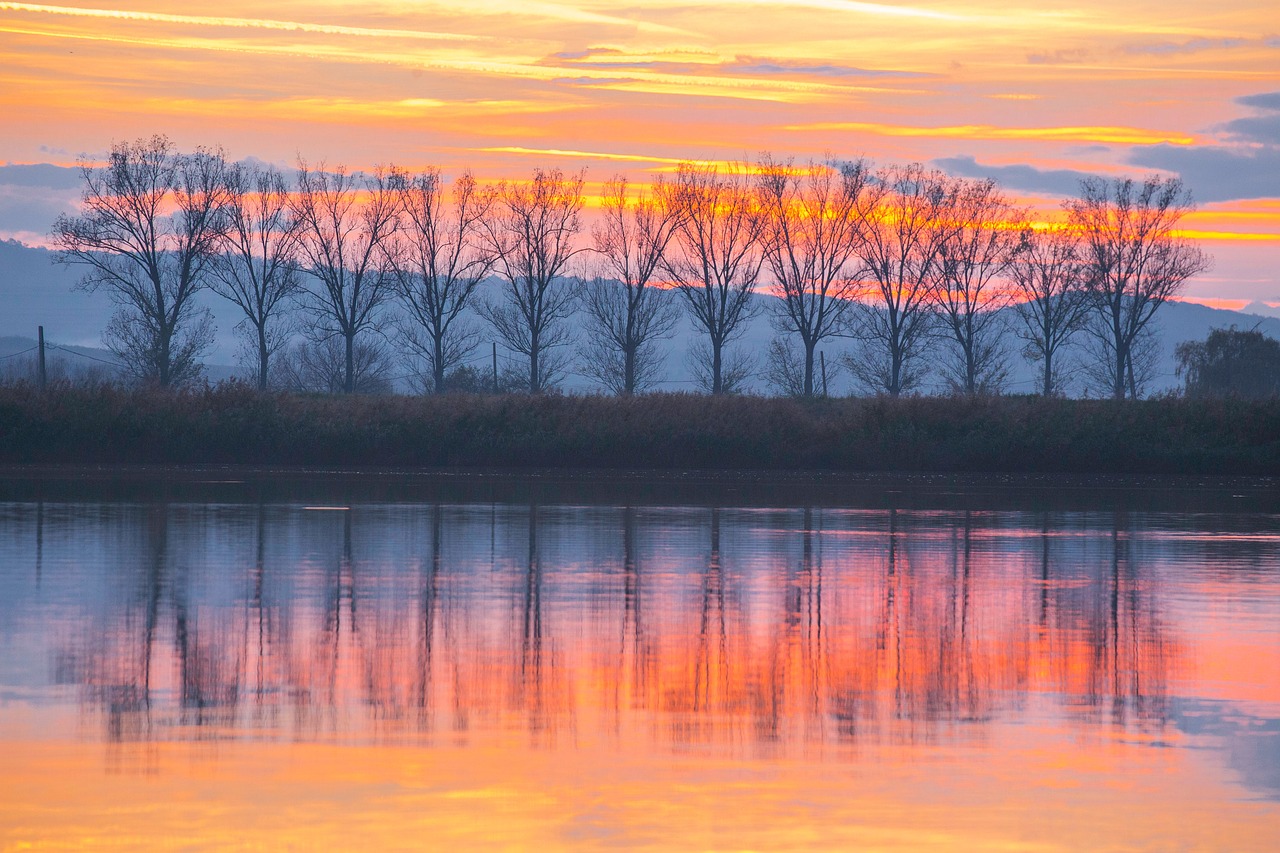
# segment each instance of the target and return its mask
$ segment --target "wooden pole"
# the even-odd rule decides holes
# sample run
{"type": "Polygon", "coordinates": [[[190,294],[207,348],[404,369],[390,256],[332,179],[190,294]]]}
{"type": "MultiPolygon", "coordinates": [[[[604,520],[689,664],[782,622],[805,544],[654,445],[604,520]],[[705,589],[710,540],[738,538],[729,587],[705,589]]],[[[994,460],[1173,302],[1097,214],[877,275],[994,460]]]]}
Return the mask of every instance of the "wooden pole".
{"type": "Polygon", "coordinates": [[[827,373],[825,365],[825,352],[820,350],[820,364],[822,375],[822,385],[824,398],[829,397],[828,392],[827,373]]]}
{"type": "Polygon", "coordinates": [[[41,391],[45,391],[47,384],[46,355],[46,350],[43,325],[38,326],[38,386],[41,391]]]}
{"type": "Polygon", "coordinates": [[[498,393],[498,374],[497,361],[496,342],[492,342],[492,388],[494,393],[498,393]]]}

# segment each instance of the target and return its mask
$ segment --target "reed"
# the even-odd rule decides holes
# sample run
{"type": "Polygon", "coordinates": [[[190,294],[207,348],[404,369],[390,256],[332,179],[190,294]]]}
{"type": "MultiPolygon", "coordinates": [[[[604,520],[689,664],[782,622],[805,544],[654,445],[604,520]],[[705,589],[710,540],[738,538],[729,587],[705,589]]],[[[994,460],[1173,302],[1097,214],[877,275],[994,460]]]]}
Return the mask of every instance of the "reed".
{"type": "Polygon", "coordinates": [[[311,396],[257,391],[235,383],[180,392],[99,387],[56,386],[43,393],[27,385],[0,387],[0,463],[318,465],[322,466],[695,469],[1280,475],[1280,400],[1162,398],[1139,401],[1042,399],[1037,397],[861,398],[807,401],[779,398],[658,394],[631,397],[494,395],[396,396],[311,396]]]}

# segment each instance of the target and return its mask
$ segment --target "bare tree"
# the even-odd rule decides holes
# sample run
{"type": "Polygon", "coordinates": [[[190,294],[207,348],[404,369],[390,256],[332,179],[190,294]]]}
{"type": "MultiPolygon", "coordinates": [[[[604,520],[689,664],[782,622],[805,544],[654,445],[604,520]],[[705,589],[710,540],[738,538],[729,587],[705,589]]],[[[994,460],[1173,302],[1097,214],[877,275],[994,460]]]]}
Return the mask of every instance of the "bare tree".
{"type": "Polygon", "coordinates": [[[854,265],[858,263],[857,252],[862,237],[859,204],[868,191],[869,170],[863,161],[833,165],[811,163],[804,169],[796,169],[791,161],[775,162],[766,154],[759,164],[758,184],[763,218],[763,254],[780,297],[774,319],[777,330],[799,337],[803,355],[801,395],[808,397],[814,394],[815,351],[820,342],[843,332],[860,286],[854,265]]]}
{"type": "Polygon", "coordinates": [[[581,211],[583,204],[583,173],[566,176],[561,170],[536,170],[531,181],[502,184],[483,223],[490,247],[497,259],[495,269],[505,282],[503,301],[480,305],[480,310],[509,349],[528,357],[528,392],[538,394],[556,381],[565,364],[555,350],[571,343],[571,333],[563,321],[571,314],[576,298],[575,283],[566,279],[568,263],[582,250],[574,246],[574,239],[581,229],[581,211]]]}
{"type": "Polygon", "coordinates": [[[228,194],[226,231],[213,265],[213,290],[239,307],[246,317],[241,323],[256,370],[257,387],[264,390],[268,387],[270,359],[288,340],[289,326],[282,321],[281,311],[301,287],[301,277],[297,268],[300,232],[298,221],[291,215],[289,190],[282,175],[274,169],[235,163],[228,170],[226,178],[228,194]]]}
{"type": "Polygon", "coordinates": [[[306,271],[312,278],[314,286],[308,291],[309,305],[318,322],[312,336],[321,340],[339,336],[344,341],[344,393],[356,392],[356,339],[378,321],[381,310],[394,293],[394,281],[388,256],[389,243],[399,226],[396,190],[403,186],[404,176],[397,172],[378,170],[371,176],[361,178],[348,173],[344,167],[327,171],[323,164],[314,169],[300,161],[294,215],[299,220],[301,257],[306,271]]]}
{"type": "Polygon", "coordinates": [[[692,383],[697,390],[703,393],[737,394],[746,391],[759,366],[757,354],[743,352],[726,348],[723,352],[719,371],[720,391],[715,391],[716,375],[713,371],[714,361],[710,342],[700,338],[691,344],[687,353],[686,362],[692,376],[692,383]]]}
{"type": "MultiPolygon", "coordinates": [[[[1096,302],[1091,299],[1091,309],[1086,316],[1079,345],[1081,356],[1081,374],[1086,396],[1114,397],[1114,367],[1119,360],[1106,317],[1096,310],[1096,302]]],[[[1128,366],[1124,373],[1124,382],[1127,396],[1131,399],[1138,399],[1159,375],[1161,331],[1157,320],[1153,317],[1128,344],[1128,366]]]]}
{"type": "Polygon", "coordinates": [[[1009,271],[1015,296],[1014,311],[1019,321],[1016,332],[1025,344],[1024,356],[1040,365],[1039,392],[1046,397],[1063,393],[1060,352],[1080,329],[1091,306],[1090,295],[1086,289],[1078,233],[1069,227],[1057,226],[1044,231],[1025,230],[1018,253],[1009,271]]]}
{"type": "MultiPolygon", "coordinates": [[[[605,185],[601,219],[593,229],[593,248],[600,257],[604,272],[583,290],[582,301],[586,312],[589,337],[584,354],[584,370],[615,393],[627,395],[650,387],[658,376],[662,360],[655,346],[657,340],[670,337],[678,320],[678,308],[670,291],[652,286],[669,243],[678,224],[678,209],[659,203],[642,191],[634,198],[630,197],[626,177],[616,176],[605,185]]],[[[660,178],[654,193],[661,197],[665,190],[660,178]]]]}
{"type": "Polygon", "coordinates": [[[846,362],[852,374],[866,387],[895,397],[918,386],[923,376],[917,364],[929,330],[929,283],[940,263],[941,247],[948,237],[947,214],[952,202],[950,181],[941,172],[925,170],[919,163],[906,166],[892,166],[877,170],[871,191],[864,195],[858,207],[864,236],[857,249],[867,278],[852,323],[851,333],[861,344],[846,362]]]}
{"type": "Polygon", "coordinates": [[[932,306],[940,321],[941,335],[949,346],[951,357],[943,367],[954,389],[967,394],[999,392],[1007,375],[1006,353],[1002,342],[1002,310],[1012,302],[1012,291],[1005,276],[1019,247],[1025,213],[1014,208],[992,180],[958,180],[954,181],[948,195],[953,201],[946,212],[945,237],[939,247],[939,261],[929,289],[932,306]]]}
{"type": "Polygon", "coordinates": [[[1065,204],[1071,224],[1081,231],[1088,273],[1087,286],[1092,298],[1095,323],[1089,327],[1098,339],[1098,371],[1104,375],[1110,394],[1117,399],[1138,395],[1140,376],[1149,365],[1138,364],[1138,344],[1159,306],[1181,291],[1188,279],[1208,269],[1212,260],[1201,249],[1174,232],[1179,220],[1194,208],[1190,193],[1177,178],[1150,177],[1140,183],[1128,178],[1106,179],[1094,177],[1082,180],[1080,197],[1065,204]]]}
{"type": "Polygon", "coordinates": [[[425,359],[430,373],[429,388],[439,394],[446,390],[446,376],[470,355],[479,342],[479,333],[467,324],[464,312],[471,302],[478,285],[492,270],[497,259],[485,238],[483,223],[492,203],[492,195],[481,190],[471,172],[464,172],[453,184],[450,203],[446,205],[446,186],[438,169],[432,167],[406,181],[398,191],[405,224],[401,232],[402,251],[396,253],[395,272],[397,293],[408,314],[402,332],[410,347],[425,359]]]}
{"type": "Polygon", "coordinates": [[[673,280],[693,320],[706,334],[706,347],[693,351],[696,358],[705,354],[710,393],[726,392],[724,347],[744,331],[744,324],[758,309],[752,300],[762,268],[761,240],[764,222],[745,166],[723,169],[686,162],[679,165],[674,183],[664,189],[663,203],[678,216],[679,224],[663,267],[673,280]]]}
{"type": "Polygon", "coordinates": [[[225,160],[221,151],[200,149],[186,155],[176,152],[169,139],[160,135],[114,145],[106,167],[98,168],[82,162],[81,171],[85,184],[82,215],[59,217],[52,228],[56,262],[88,268],[79,286],[88,291],[106,290],[118,307],[105,332],[104,341],[134,378],[169,389],[195,380],[203,370],[200,357],[212,343],[213,329],[209,312],[195,303],[194,296],[208,284],[207,273],[221,234],[225,201],[225,160]]]}
{"type": "Polygon", "coordinates": [[[767,384],[779,394],[795,397],[807,397],[819,392],[826,397],[829,384],[835,377],[837,370],[835,363],[827,364],[824,359],[818,364],[816,377],[812,372],[807,374],[804,353],[795,346],[791,336],[774,338],[771,342],[766,356],[763,374],[767,384]],[[810,390],[806,393],[806,377],[809,381],[810,390]]]}
{"type": "Polygon", "coordinates": [[[353,391],[347,392],[347,362],[344,341],[336,335],[323,339],[311,341],[303,340],[286,349],[272,361],[272,385],[295,392],[381,394],[390,393],[393,389],[394,360],[384,340],[368,336],[357,341],[352,349],[354,373],[353,391]]]}

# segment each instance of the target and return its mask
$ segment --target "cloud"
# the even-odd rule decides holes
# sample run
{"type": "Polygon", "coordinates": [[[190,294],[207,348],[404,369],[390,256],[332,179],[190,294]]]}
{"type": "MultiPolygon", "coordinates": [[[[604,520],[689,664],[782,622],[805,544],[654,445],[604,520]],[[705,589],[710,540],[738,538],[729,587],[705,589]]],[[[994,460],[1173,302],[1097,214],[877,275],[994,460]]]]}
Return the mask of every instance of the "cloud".
{"type": "Polygon", "coordinates": [[[79,17],[137,22],[184,25],[188,26],[262,30],[312,34],[455,41],[476,41],[482,37],[455,33],[433,32],[404,29],[374,28],[285,20],[224,16],[206,16],[90,8],[9,2],[2,2],[0,10],[68,17],[79,17]]]}
{"type": "Polygon", "coordinates": [[[1017,190],[1063,196],[1074,196],[1078,191],[1081,180],[1093,176],[1088,172],[1066,169],[1044,170],[1025,165],[993,166],[980,164],[972,156],[957,156],[933,160],[933,165],[955,176],[972,178],[993,179],[1004,187],[1017,190]]]}
{"type": "Polygon", "coordinates": [[[1239,38],[1223,38],[1219,39],[1197,38],[1182,42],[1163,42],[1127,45],[1121,48],[1124,53],[1139,55],[1167,55],[1186,54],[1211,50],[1224,50],[1244,46],[1250,44],[1250,40],[1239,38]]]}
{"type": "Polygon", "coordinates": [[[1264,114],[1230,120],[1218,127],[1236,140],[1251,144],[1236,146],[1175,146],[1167,144],[1141,145],[1130,149],[1125,161],[1133,165],[1174,173],[1186,184],[1199,202],[1217,202],[1239,200],[1280,198],[1280,92],[1267,92],[1237,97],[1234,103],[1254,109],[1264,114]]]}
{"type": "Polygon", "coordinates": [[[0,186],[22,187],[26,188],[77,189],[82,185],[82,176],[79,167],[66,167],[47,164],[10,164],[0,166],[0,186]]]}
{"type": "Polygon", "coordinates": [[[1091,55],[1088,50],[1080,48],[1060,49],[1056,51],[1028,54],[1026,58],[1028,63],[1053,65],[1070,64],[1080,64],[1089,59],[1091,55]]]}
{"type": "Polygon", "coordinates": [[[1245,141],[1262,143],[1266,145],[1280,145],[1280,91],[1238,97],[1234,102],[1268,114],[1238,118],[1223,124],[1222,128],[1236,138],[1245,141]]]}
{"type": "Polygon", "coordinates": [[[849,122],[839,121],[785,126],[788,130],[811,131],[848,131],[900,137],[983,139],[1004,139],[1065,142],[1071,141],[1120,144],[1138,144],[1167,143],[1191,146],[1196,138],[1181,133],[1148,130],[1140,128],[1080,126],[1056,127],[1010,127],[990,125],[968,125],[921,127],[865,122],[849,122]]]}
{"type": "Polygon", "coordinates": [[[1268,114],[1240,118],[1227,122],[1219,127],[1239,140],[1267,145],[1280,145],[1280,92],[1266,92],[1234,98],[1234,103],[1268,114]]]}
{"type": "Polygon", "coordinates": [[[1242,140],[1262,143],[1270,145],[1280,145],[1280,114],[1240,118],[1228,122],[1222,127],[1234,136],[1242,140]]]}
{"type": "Polygon", "coordinates": [[[585,59],[598,56],[620,55],[624,52],[615,48],[593,47],[575,51],[563,51],[552,54],[552,58],[562,60],[573,61],[585,59]]]}
{"type": "Polygon", "coordinates": [[[1268,111],[1280,111],[1280,92],[1271,92],[1245,96],[1236,98],[1234,102],[1238,104],[1268,111]]]}
{"type": "Polygon", "coordinates": [[[1252,144],[1238,147],[1212,146],[1173,146],[1165,144],[1139,146],[1131,149],[1126,161],[1134,165],[1176,173],[1191,190],[1199,202],[1211,202],[1268,198],[1280,198],[1280,92],[1266,92],[1235,98],[1234,103],[1254,109],[1264,114],[1235,119],[1219,126],[1235,139],[1252,144]]]}
{"type": "Polygon", "coordinates": [[[1223,147],[1184,147],[1161,144],[1133,148],[1126,161],[1134,165],[1176,173],[1191,190],[1198,202],[1213,202],[1280,197],[1280,147],[1237,150],[1223,147]]]}
{"type": "Polygon", "coordinates": [[[903,71],[888,69],[872,69],[834,64],[772,59],[767,57],[738,56],[733,63],[726,63],[720,66],[724,71],[749,74],[797,74],[827,76],[840,78],[853,77],[928,77],[933,75],[920,72],[903,71]]]}
{"type": "Polygon", "coordinates": [[[588,49],[555,53],[538,63],[545,65],[569,63],[575,68],[648,70],[671,74],[712,74],[758,76],[822,76],[840,79],[889,77],[914,78],[936,76],[928,73],[887,69],[873,69],[812,60],[796,60],[746,55],[738,55],[731,61],[718,61],[714,54],[694,53],[684,50],[655,53],[629,53],[615,48],[593,47],[588,49]]]}
{"type": "MultiPolygon", "coordinates": [[[[18,237],[26,242],[33,242],[32,235],[47,235],[57,217],[62,213],[72,214],[80,195],[78,182],[73,188],[65,187],[54,188],[45,183],[25,185],[0,181],[0,236],[18,237]]],[[[1,173],[15,167],[0,167],[1,173]]]]}

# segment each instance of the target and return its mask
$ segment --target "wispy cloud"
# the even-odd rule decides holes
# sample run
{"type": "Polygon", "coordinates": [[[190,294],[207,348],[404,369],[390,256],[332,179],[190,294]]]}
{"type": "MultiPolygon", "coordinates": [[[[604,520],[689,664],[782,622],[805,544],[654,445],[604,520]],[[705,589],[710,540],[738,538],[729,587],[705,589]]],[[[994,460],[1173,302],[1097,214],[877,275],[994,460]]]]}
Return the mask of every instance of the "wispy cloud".
{"type": "Polygon", "coordinates": [[[542,156],[562,158],[645,163],[678,164],[684,162],[689,158],[673,158],[642,154],[588,151],[550,148],[532,148],[520,146],[494,146],[477,149],[487,153],[504,153],[533,156],[542,156]]]}
{"type": "Polygon", "coordinates": [[[789,126],[787,130],[804,130],[847,131],[900,137],[947,138],[1005,140],[1037,140],[1057,142],[1096,142],[1118,144],[1147,144],[1161,142],[1179,145],[1189,145],[1195,142],[1195,137],[1183,133],[1155,131],[1129,127],[1044,127],[1030,128],[987,125],[968,125],[929,127],[920,127],[861,122],[821,122],[810,124],[789,126]]]}
{"type": "Polygon", "coordinates": [[[891,77],[908,78],[930,77],[935,75],[920,72],[889,69],[876,69],[832,63],[823,63],[813,60],[784,60],[765,57],[739,56],[732,62],[720,65],[725,71],[749,74],[782,75],[810,75],[843,78],[891,77]]]}
{"type": "Polygon", "coordinates": [[[837,79],[876,78],[915,78],[936,76],[918,71],[866,68],[812,59],[790,59],[745,55],[725,59],[714,53],[689,51],[631,52],[615,48],[590,48],[585,50],[555,53],[539,61],[541,65],[610,70],[648,70],[665,74],[764,77],[825,77],[837,79]]]}
{"type": "Polygon", "coordinates": [[[1163,55],[1186,54],[1217,50],[1228,50],[1249,45],[1254,42],[1241,38],[1199,38],[1177,42],[1171,41],[1131,44],[1123,46],[1121,50],[1126,53],[1140,55],[1163,55]]]}
{"type": "Polygon", "coordinates": [[[376,28],[256,18],[190,15],[110,9],[59,6],[23,3],[0,2],[0,11],[23,12],[51,15],[139,22],[174,24],[186,26],[268,30],[295,33],[383,38],[416,39],[438,41],[474,41],[481,38],[473,35],[392,28],[376,28]]]}
{"type": "Polygon", "coordinates": [[[1026,59],[1029,64],[1049,65],[1082,64],[1091,58],[1091,52],[1082,48],[1068,48],[1044,52],[1039,52],[1027,54],[1026,59]]]}

